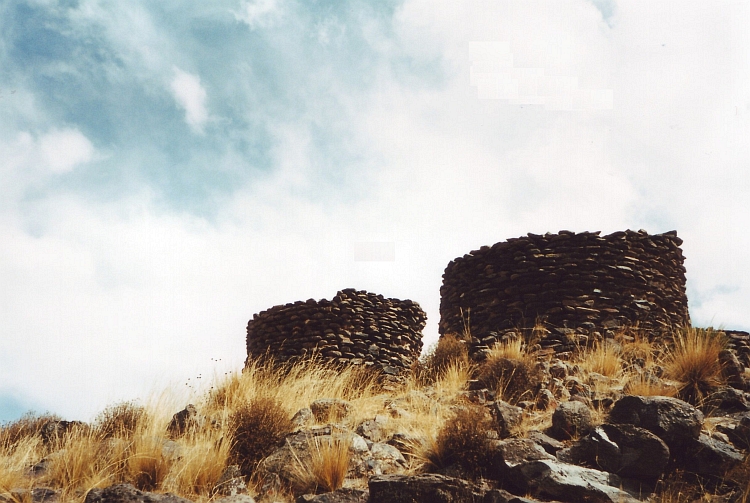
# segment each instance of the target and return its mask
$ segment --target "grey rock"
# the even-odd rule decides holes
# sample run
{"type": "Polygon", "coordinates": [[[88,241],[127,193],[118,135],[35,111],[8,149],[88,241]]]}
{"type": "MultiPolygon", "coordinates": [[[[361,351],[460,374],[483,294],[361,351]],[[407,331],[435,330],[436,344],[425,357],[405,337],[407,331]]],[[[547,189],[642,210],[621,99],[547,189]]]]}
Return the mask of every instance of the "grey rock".
{"type": "Polygon", "coordinates": [[[505,438],[511,435],[512,430],[520,425],[523,417],[523,413],[521,408],[507,403],[498,399],[491,407],[491,411],[497,431],[501,438],[505,438]]]}
{"type": "Polygon", "coordinates": [[[388,420],[387,416],[379,414],[373,419],[365,421],[358,426],[356,432],[361,436],[373,442],[381,442],[386,439],[385,426],[388,420]]]}
{"type": "Polygon", "coordinates": [[[368,503],[482,503],[484,492],[479,485],[470,482],[462,479],[436,474],[422,474],[418,475],[383,475],[370,478],[369,483],[370,498],[368,503]]]}
{"type": "Polygon", "coordinates": [[[539,460],[520,465],[514,468],[514,480],[523,482],[525,486],[522,490],[531,492],[534,497],[553,498],[568,502],[578,502],[583,501],[595,503],[636,503],[638,500],[619,488],[621,481],[617,475],[588,468],[558,462],[550,460],[539,460]]]}
{"type": "Polygon", "coordinates": [[[590,409],[583,403],[576,401],[569,401],[560,404],[555,410],[552,417],[552,426],[550,430],[550,435],[557,439],[564,440],[576,436],[587,434],[592,428],[592,418],[590,409]]]}
{"type": "Polygon", "coordinates": [[[730,386],[721,386],[707,396],[703,406],[703,410],[717,409],[724,412],[734,413],[739,412],[745,412],[750,411],[750,404],[745,397],[745,392],[730,386]]]}
{"type": "Polygon", "coordinates": [[[591,433],[580,440],[568,450],[573,462],[577,464],[581,463],[629,478],[655,483],[665,471],[670,455],[669,449],[663,440],[647,430],[628,424],[616,425],[604,424],[595,428],[591,433]]]}
{"type": "Polygon", "coordinates": [[[669,447],[675,453],[686,440],[699,438],[704,416],[700,411],[688,403],[676,398],[655,396],[650,397],[634,396],[625,396],[616,402],[610,414],[609,422],[617,424],[631,424],[647,429],[663,440],[669,447]]]}
{"type": "MultiPolygon", "coordinates": [[[[239,465],[229,465],[223,472],[213,489],[213,493],[216,494],[226,496],[235,496],[239,494],[243,494],[247,492],[247,488],[245,479],[242,474],[239,465]]],[[[234,503],[243,503],[238,501],[234,503]]],[[[232,503],[234,502],[224,502],[227,503],[232,503]]]]}
{"type": "Polygon", "coordinates": [[[746,450],[750,450],[750,412],[746,413],[736,414],[723,417],[721,423],[717,425],[716,429],[727,436],[729,441],[737,448],[746,450]]]}
{"type": "Polygon", "coordinates": [[[308,494],[300,496],[296,499],[295,503],[368,503],[369,495],[369,491],[364,491],[351,488],[340,488],[335,491],[316,495],[314,494],[308,494]]]}
{"type": "Polygon", "coordinates": [[[677,461],[678,465],[688,471],[707,477],[723,477],[729,469],[743,462],[745,456],[731,445],[712,438],[702,433],[698,439],[689,439],[679,455],[677,461]]]}
{"type": "Polygon", "coordinates": [[[563,443],[539,431],[532,431],[528,433],[528,438],[536,443],[542,447],[545,451],[554,456],[556,453],[558,451],[564,447],[563,443]]]}
{"type": "Polygon", "coordinates": [[[722,368],[722,374],[727,383],[731,386],[738,389],[744,389],[745,383],[743,375],[745,370],[744,366],[740,361],[734,351],[728,350],[722,350],[719,354],[719,358],[722,368]]]}
{"type": "Polygon", "coordinates": [[[196,430],[200,427],[200,421],[197,412],[197,410],[193,404],[188,404],[186,408],[174,414],[172,419],[167,427],[167,431],[172,438],[175,438],[196,430]]]}
{"type": "Polygon", "coordinates": [[[294,427],[298,429],[303,429],[308,427],[313,424],[315,419],[312,412],[310,408],[304,407],[296,412],[292,418],[291,421],[294,427]]]}
{"type": "Polygon", "coordinates": [[[542,460],[554,460],[555,457],[546,452],[542,447],[530,439],[513,439],[493,443],[492,460],[489,472],[489,477],[499,480],[507,478],[514,467],[531,461],[542,460]]]}
{"type": "Polygon", "coordinates": [[[254,498],[246,494],[237,494],[229,496],[213,500],[214,503],[256,503],[254,498]]]}
{"type": "Polygon", "coordinates": [[[95,488],[90,490],[86,496],[84,503],[191,503],[190,500],[185,499],[170,493],[159,494],[155,493],[140,491],[130,484],[116,484],[103,489],[95,488]]]}

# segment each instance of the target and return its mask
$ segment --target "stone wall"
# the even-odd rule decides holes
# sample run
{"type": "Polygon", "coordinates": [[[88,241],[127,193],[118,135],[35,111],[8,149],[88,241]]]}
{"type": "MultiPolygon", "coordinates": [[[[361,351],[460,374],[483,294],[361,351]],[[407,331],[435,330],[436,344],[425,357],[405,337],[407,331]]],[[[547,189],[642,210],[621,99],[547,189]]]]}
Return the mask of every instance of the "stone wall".
{"type": "Polygon", "coordinates": [[[468,322],[476,350],[492,345],[503,333],[515,328],[530,328],[540,319],[549,329],[540,344],[557,352],[570,350],[578,343],[611,335],[615,329],[637,325],[651,334],[689,325],[681,240],[674,231],[651,236],[644,231],[623,231],[601,237],[598,233],[561,231],[557,234],[529,235],[482,247],[449,263],[442,278],[439,333],[461,333],[468,322]]]}
{"type": "Polygon", "coordinates": [[[389,374],[398,374],[407,369],[419,357],[422,347],[422,333],[427,317],[418,304],[410,300],[392,299],[364,291],[346,289],[338,292],[333,299],[316,301],[312,299],[276,306],[254,315],[247,325],[247,346],[248,358],[262,356],[268,353],[281,362],[308,355],[316,348],[324,359],[338,363],[370,366],[389,374]]]}

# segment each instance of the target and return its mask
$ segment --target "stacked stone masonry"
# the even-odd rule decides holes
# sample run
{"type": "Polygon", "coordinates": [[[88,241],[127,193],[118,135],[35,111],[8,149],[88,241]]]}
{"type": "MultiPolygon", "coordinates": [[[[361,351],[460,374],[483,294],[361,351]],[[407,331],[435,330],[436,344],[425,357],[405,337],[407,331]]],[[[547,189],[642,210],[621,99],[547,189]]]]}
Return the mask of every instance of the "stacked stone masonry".
{"type": "Polygon", "coordinates": [[[287,361],[309,355],[315,350],[325,360],[338,363],[369,366],[395,376],[410,368],[419,356],[422,348],[422,333],[427,317],[417,302],[387,298],[364,291],[346,289],[341,291],[331,300],[307,300],[276,306],[254,315],[247,325],[247,345],[248,359],[271,354],[277,361],[287,361]]]}
{"type": "Polygon", "coordinates": [[[618,328],[636,326],[648,334],[664,333],[690,324],[685,287],[684,258],[680,247],[682,241],[674,231],[656,235],[628,230],[603,236],[598,233],[561,231],[557,234],[529,235],[482,247],[449,263],[442,278],[439,330],[441,334],[452,333],[462,334],[468,324],[474,342],[472,350],[484,349],[512,330],[529,329],[541,320],[547,328],[539,345],[559,352],[572,350],[576,344],[609,336],[618,328]]]}

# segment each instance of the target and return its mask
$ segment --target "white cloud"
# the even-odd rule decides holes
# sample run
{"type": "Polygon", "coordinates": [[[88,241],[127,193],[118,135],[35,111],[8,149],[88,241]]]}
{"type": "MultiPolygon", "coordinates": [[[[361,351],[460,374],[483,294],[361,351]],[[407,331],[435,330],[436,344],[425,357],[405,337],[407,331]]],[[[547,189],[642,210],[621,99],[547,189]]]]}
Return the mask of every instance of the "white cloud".
{"type": "Polygon", "coordinates": [[[174,72],[175,76],[171,82],[171,88],[176,101],[185,111],[185,121],[195,132],[202,132],[202,128],[208,118],[208,113],[205,104],[207,94],[205,90],[202,86],[198,76],[183,71],[175,67],[174,72]]]}
{"type": "Polygon", "coordinates": [[[42,158],[51,171],[58,173],[68,172],[75,168],[77,165],[91,161],[94,154],[94,148],[90,141],[77,129],[64,129],[62,130],[54,130],[41,137],[39,141],[42,158]]]}
{"type": "Polygon", "coordinates": [[[281,14],[281,9],[278,0],[254,0],[243,2],[240,13],[235,13],[235,17],[239,20],[245,23],[252,29],[269,27],[281,14]]]}

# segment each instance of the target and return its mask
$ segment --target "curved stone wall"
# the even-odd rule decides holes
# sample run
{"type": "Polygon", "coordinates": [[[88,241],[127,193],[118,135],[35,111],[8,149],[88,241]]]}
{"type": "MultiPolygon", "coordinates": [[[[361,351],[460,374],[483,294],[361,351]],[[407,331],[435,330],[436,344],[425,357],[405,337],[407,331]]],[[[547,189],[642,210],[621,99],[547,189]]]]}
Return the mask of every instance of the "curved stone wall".
{"type": "Polygon", "coordinates": [[[392,299],[364,291],[346,289],[338,292],[333,299],[316,301],[312,299],[276,306],[254,315],[247,325],[247,346],[248,358],[269,354],[280,361],[306,356],[316,348],[324,359],[340,363],[371,366],[388,374],[397,374],[409,368],[419,356],[422,348],[422,333],[427,317],[418,304],[410,300],[392,299]]]}
{"type": "Polygon", "coordinates": [[[531,328],[540,319],[550,330],[539,343],[558,352],[572,349],[574,342],[570,336],[574,331],[584,339],[608,336],[617,328],[635,326],[652,333],[689,325],[681,240],[674,231],[656,235],[628,230],[603,236],[598,233],[561,231],[557,234],[529,235],[482,247],[449,263],[442,278],[439,333],[462,333],[468,321],[476,350],[491,345],[506,331],[516,328],[531,328]]]}

